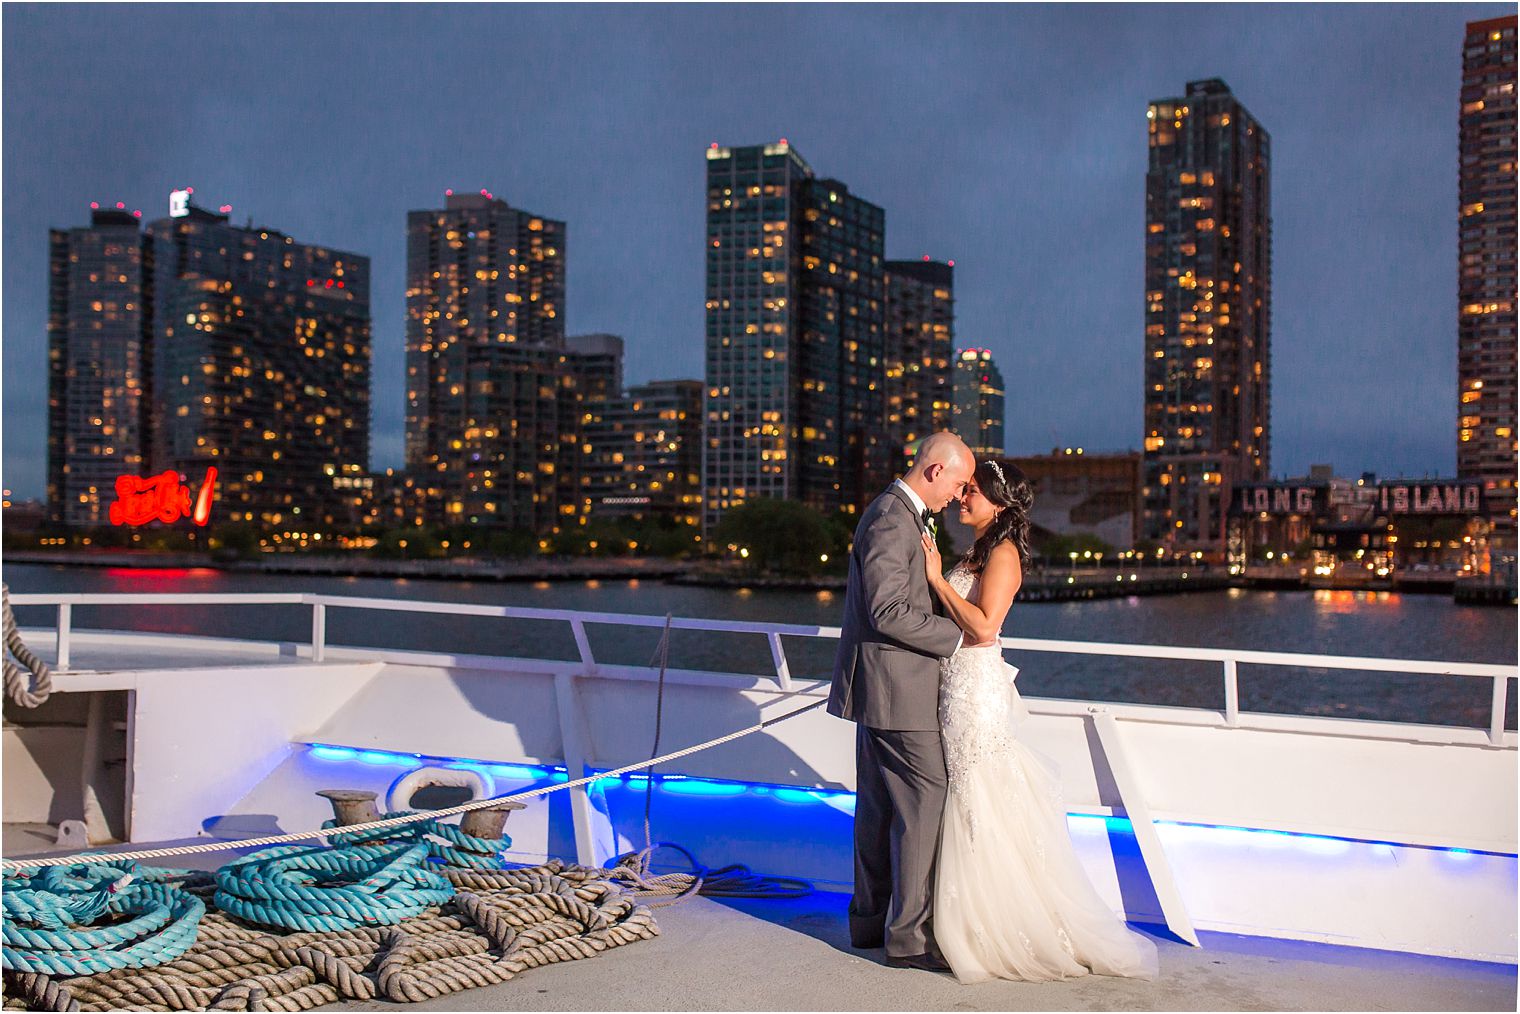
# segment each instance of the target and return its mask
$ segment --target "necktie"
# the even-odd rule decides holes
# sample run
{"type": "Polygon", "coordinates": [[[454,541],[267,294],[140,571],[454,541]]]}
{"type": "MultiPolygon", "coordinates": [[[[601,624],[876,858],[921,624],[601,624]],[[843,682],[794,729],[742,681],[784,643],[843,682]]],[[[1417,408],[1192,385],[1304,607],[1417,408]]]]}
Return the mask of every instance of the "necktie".
{"type": "Polygon", "coordinates": [[[929,530],[931,526],[932,516],[930,510],[926,506],[921,514],[921,520],[924,528],[929,530]]]}

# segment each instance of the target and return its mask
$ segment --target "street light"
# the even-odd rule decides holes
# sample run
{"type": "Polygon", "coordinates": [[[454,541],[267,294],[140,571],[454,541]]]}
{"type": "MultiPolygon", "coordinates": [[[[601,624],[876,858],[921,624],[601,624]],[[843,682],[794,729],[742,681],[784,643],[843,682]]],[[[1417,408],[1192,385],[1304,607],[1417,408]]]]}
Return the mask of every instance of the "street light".
{"type": "Polygon", "coordinates": [[[1070,574],[1074,576],[1075,563],[1079,553],[1075,551],[1070,551],[1069,556],[1071,561],[1070,574]]]}

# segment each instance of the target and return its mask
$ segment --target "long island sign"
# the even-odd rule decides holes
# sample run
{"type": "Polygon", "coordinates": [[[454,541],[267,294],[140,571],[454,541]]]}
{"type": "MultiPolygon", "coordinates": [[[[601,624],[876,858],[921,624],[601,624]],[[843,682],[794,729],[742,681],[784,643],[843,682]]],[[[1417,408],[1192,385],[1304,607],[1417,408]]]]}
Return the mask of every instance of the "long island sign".
{"type": "MultiPolygon", "coordinates": [[[[1483,483],[1478,480],[1391,480],[1355,490],[1358,502],[1372,505],[1379,515],[1458,515],[1475,516],[1483,513],[1483,483]]],[[[1274,483],[1236,485],[1232,491],[1230,510],[1232,514],[1313,515],[1329,511],[1330,486],[1322,484],[1274,483]]]]}

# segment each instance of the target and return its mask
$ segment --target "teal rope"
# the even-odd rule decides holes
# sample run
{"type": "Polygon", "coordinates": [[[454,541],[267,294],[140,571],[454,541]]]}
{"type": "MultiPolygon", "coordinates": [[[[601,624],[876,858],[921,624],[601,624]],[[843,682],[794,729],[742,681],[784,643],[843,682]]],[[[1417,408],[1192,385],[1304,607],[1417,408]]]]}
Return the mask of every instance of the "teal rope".
{"type": "Polygon", "coordinates": [[[443,876],[424,867],[429,850],[422,844],[403,844],[391,847],[314,848],[303,846],[282,846],[264,850],[228,864],[216,874],[215,904],[222,910],[257,925],[304,931],[340,931],[362,926],[392,925],[451,899],[455,889],[443,876]]]}
{"type": "MultiPolygon", "coordinates": [[[[478,838],[464,833],[457,825],[443,823],[434,818],[399,827],[377,829],[367,832],[334,835],[330,840],[334,845],[369,846],[383,843],[404,841],[427,846],[429,857],[448,867],[489,870],[502,869],[501,855],[512,846],[511,838],[507,836],[497,839],[478,838]]],[[[419,811],[405,810],[386,813],[382,819],[405,816],[419,811]]],[[[323,829],[337,826],[335,821],[329,820],[322,825],[323,829]]]]}
{"type": "Polygon", "coordinates": [[[141,869],[134,864],[114,865],[87,861],[76,865],[48,867],[29,874],[7,874],[4,879],[3,906],[3,967],[8,970],[57,975],[84,975],[122,968],[151,967],[179,958],[194,942],[206,904],[168,881],[190,875],[190,871],[141,869]],[[120,916],[131,918],[97,927],[88,924],[120,916]]]}

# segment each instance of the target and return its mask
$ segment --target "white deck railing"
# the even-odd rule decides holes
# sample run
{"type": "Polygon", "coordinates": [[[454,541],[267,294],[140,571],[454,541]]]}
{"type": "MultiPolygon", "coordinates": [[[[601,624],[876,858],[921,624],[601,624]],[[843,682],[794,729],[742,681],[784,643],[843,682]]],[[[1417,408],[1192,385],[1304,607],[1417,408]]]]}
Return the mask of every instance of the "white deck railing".
{"type": "MultiPolygon", "coordinates": [[[[586,631],[587,624],[655,628],[666,627],[665,616],[300,593],[42,593],[10,595],[13,606],[56,606],[56,669],[69,670],[74,606],[140,605],[304,605],[312,609],[310,647],[313,661],[323,661],[326,647],[326,611],[329,607],[412,613],[432,613],[568,623],[585,673],[595,673],[597,665],[586,631]]],[[[1000,640],[1005,648],[1041,652],[1217,662],[1222,666],[1226,725],[1237,726],[1240,718],[1238,668],[1241,663],[1285,667],[1332,669],[1490,679],[1493,683],[1488,738],[1496,745],[1503,744],[1509,682],[1520,677],[1520,667],[1491,664],[1150,645],[1005,637],[1000,640]]],[[[775,678],[782,690],[792,690],[792,679],[782,637],[839,638],[840,628],[752,621],[670,618],[671,629],[765,635],[771,650],[775,678]]]]}

